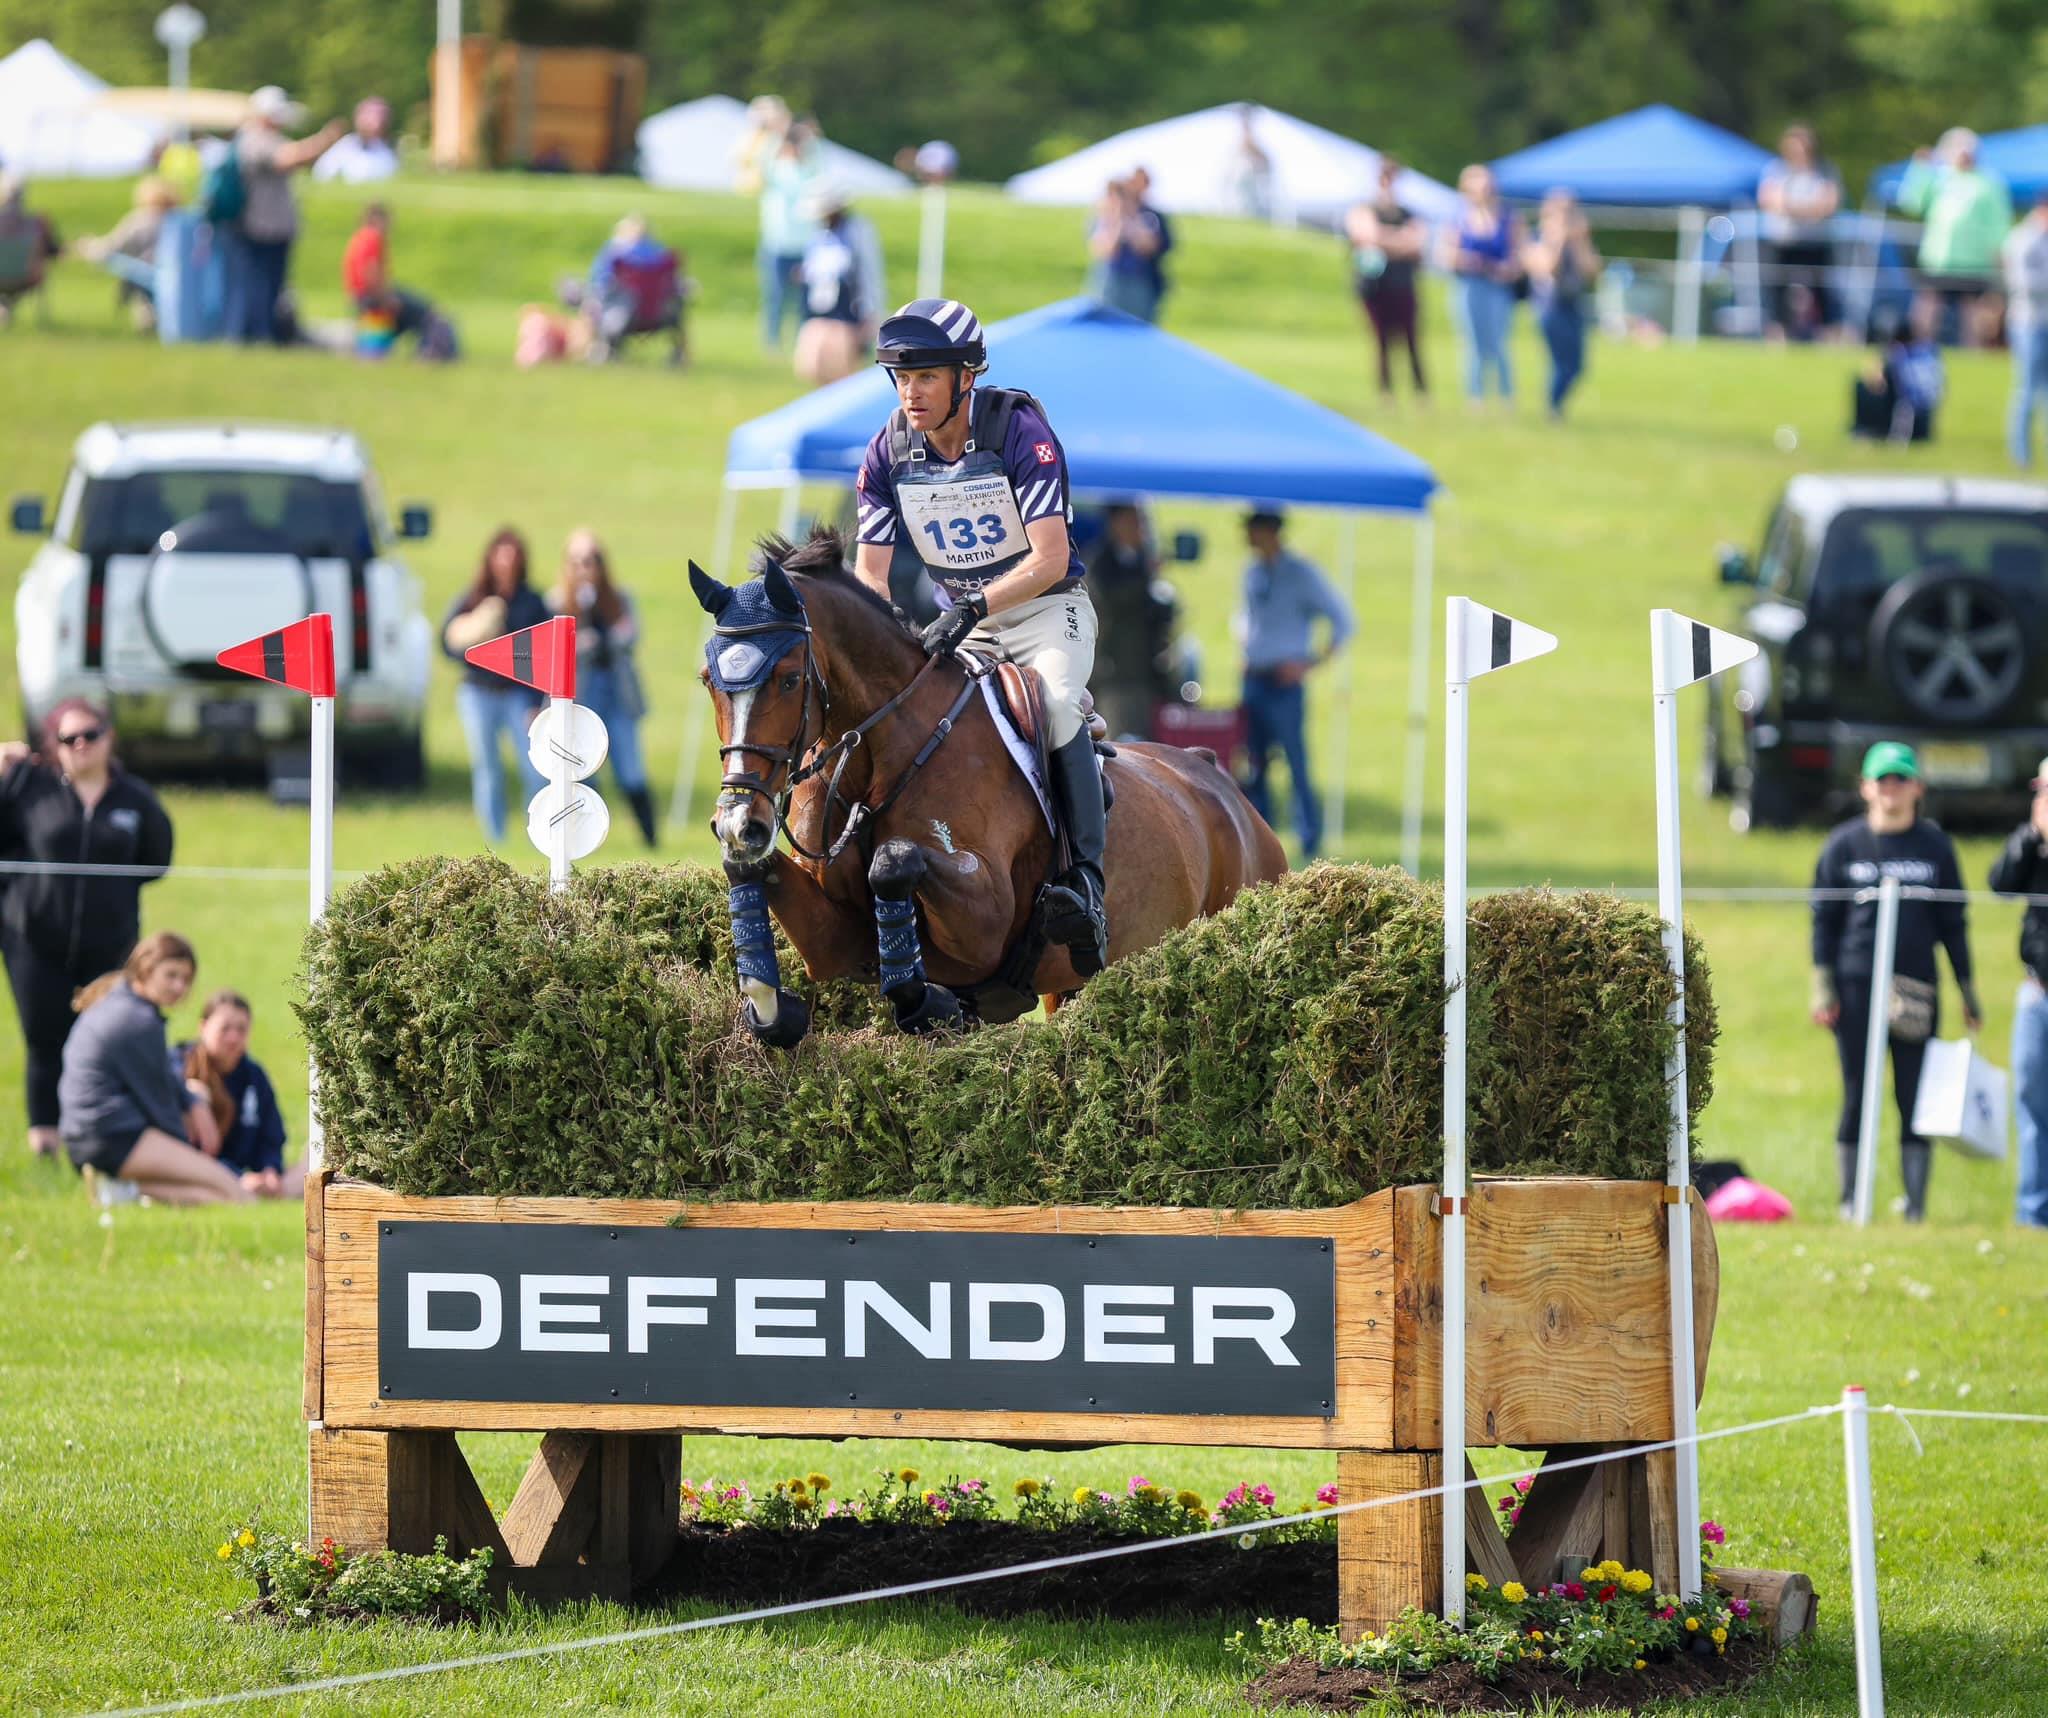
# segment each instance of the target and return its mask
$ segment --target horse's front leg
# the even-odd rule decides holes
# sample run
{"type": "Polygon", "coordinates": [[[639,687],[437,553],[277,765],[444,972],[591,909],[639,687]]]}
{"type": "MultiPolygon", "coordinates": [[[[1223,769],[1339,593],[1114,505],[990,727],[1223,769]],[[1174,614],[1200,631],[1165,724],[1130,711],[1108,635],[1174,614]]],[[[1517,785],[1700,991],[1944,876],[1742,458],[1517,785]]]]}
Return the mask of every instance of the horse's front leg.
{"type": "Polygon", "coordinates": [[[900,838],[880,843],[869,868],[869,885],[874,901],[883,995],[891,1002],[899,1026],[914,1033],[959,1024],[962,1009],[952,990],[928,977],[917,918],[918,903],[923,903],[937,963],[964,982],[1000,956],[1010,917],[1009,883],[971,852],[943,853],[900,838]]]}
{"type": "Polygon", "coordinates": [[[777,852],[765,864],[744,866],[726,861],[732,929],[746,1027],[754,1036],[775,1048],[791,1048],[807,1034],[812,1016],[808,1002],[783,987],[769,914],[771,910],[803,958],[808,976],[819,982],[856,970],[862,957],[862,944],[846,912],[828,898],[814,876],[785,855],[777,852]]]}

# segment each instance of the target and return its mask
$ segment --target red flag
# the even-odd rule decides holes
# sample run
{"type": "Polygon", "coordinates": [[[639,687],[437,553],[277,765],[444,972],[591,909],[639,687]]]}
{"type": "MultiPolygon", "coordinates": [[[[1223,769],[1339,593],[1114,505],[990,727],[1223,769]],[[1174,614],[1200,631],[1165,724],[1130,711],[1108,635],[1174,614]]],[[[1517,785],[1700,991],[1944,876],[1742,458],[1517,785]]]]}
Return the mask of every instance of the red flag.
{"type": "Polygon", "coordinates": [[[287,686],[315,697],[333,698],[337,690],[332,616],[322,612],[221,651],[216,658],[220,666],[263,680],[287,686]]]}
{"type": "Polygon", "coordinates": [[[543,692],[547,697],[574,699],[576,688],[575,620],[569,616],[560,616],[538,625],[469,648],[465,660],[476,666],[543,692]]]}

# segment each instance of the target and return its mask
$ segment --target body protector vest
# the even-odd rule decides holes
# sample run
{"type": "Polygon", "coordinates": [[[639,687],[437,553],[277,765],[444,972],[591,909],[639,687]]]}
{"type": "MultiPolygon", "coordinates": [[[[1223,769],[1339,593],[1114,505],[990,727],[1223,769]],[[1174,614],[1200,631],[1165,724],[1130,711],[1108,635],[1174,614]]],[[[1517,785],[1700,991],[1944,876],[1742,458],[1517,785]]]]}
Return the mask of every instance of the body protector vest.
{"type": "MultiPolygon", "coordinates": [[[[965,595],[981,589],[1024,558],[1030,546],[1003,455],[1011,420],[1022,403],[1044,413],[1036,398],[1018,389],[976,388],[970,397],[969,436],[961,458],[949,464],[933,453],[924,434],[911,428],[901,407],[890,416],[888,450],[901,528],[936,585],[950,595],[965,595]]],[[[1063,490],[1068,483],[1063,449],[1057,465],[1063,490]]]]}

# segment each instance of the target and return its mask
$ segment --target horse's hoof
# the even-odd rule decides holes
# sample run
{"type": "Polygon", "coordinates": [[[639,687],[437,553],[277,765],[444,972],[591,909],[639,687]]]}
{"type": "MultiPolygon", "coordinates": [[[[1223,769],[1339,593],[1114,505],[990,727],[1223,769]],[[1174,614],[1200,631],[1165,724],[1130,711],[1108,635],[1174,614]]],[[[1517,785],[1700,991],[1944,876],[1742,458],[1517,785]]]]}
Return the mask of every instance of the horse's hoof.
{"type": "Polygon", "coordinates": [[[763,1024],[751,998],[743,1002],[743,1020],[747,1030],[763,1044],[780,1049],[792,1049],[807,1036],[811,1022],[811,1008],[804,999],[785,990],[777,990],[777,1015],[772,1023],[763,1024]]]}
{"type": "Polygon", "coordinates": [[[899,838],[880,843],[870,864],[868,876],[871,891],[878,896],[898,900],[908,897],[927,874],[929,866],[925,855],[916,843],[899,838]]]}
{"type": "Polygon", "coordinates": [[[896,1024],[902,1030],[915,1034],[962,1028],[964,1022],[961,1001],[944,986],[926,981],[922,985],[922,995],[913,1006],[906,1007],[900,991],[890,997],[896,1012],[896,1024]]]}

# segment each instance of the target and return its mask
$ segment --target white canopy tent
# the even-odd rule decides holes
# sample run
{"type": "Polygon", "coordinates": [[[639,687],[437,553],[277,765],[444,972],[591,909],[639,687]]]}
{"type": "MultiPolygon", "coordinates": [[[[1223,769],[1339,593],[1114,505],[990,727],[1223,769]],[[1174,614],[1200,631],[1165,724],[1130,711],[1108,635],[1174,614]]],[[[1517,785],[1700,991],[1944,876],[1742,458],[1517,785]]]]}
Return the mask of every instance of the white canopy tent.
{"type": "MultiPolygon", "coordinates": [[[[671,189],[731,190],[737,171],[736,151],[750,129],[746,105],[726,95],[713,94],[666,109],[643,120],[636,135],[640,176],[654,186],[671,189]]],[[[826,176],[852,195],[899,195],[911,189],[908,178],[891,167],[827,139],[821,145],[826,176]]]]}
{"type": "Polygon", "coordinates": [[[0,60],[0,167],[35,178],[122,177],[142,172],[148,165],[156,146],[168,135],[168,126],[150,119],[101,109],[93,104],[109,86],[39,37],[0,60]]]}
{"type": "MultiPolygon", "coordinates": [[[[1150,203],[1169,214],[1246,214],[1245,169],[1247,131],[1269,164],[1268,196],[1271,218],[1284,223],[1333,225],[1353,203],[1375,190],[1381,153],[1363,144],[1272,109],[1250,104],[1229,104],[1138,127],[1010,179],[1006,188],[1011,196],[1032,203],[1082,205],[1099,198],[1107,181],[1143,165],[1151,175],[1150,203]]],[[[1458,200],[1454,190],[1405,167],[1395,185],[1405,208],[1433,223],[1456,217],[1458,200]]]]}

